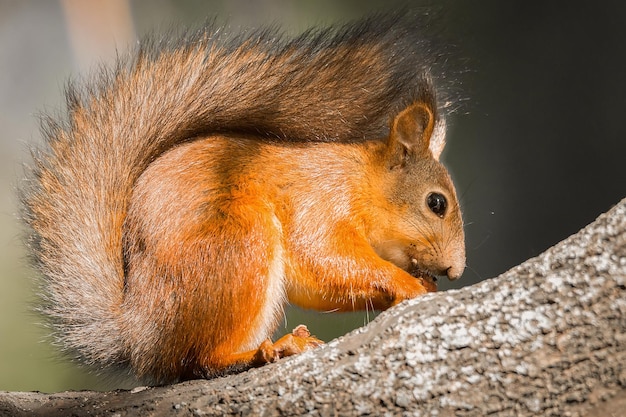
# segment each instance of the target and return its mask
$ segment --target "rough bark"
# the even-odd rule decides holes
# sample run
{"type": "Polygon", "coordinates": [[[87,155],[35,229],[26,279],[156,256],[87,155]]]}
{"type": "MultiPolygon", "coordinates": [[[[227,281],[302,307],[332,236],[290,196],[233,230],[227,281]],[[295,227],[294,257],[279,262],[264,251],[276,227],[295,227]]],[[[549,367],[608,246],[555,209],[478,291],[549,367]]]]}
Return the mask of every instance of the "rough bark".
{"type": "Polygon", "coordinates": [[[619,416],[626,412],[626,199],[586,228],[547,251],[498,277],[460,290],[432,294],[406,302],[382,314],[370,324],[316,350],[238,375],[207,381],[193,381],[171,386],[102,393],[92,392],[68,392],[49,395],[38,393],[0,393],[0,415],[90,416],[163,415],[380,415],[385,412],[395,415],[479,416],[492,415],[531,416],[619,416]]]}

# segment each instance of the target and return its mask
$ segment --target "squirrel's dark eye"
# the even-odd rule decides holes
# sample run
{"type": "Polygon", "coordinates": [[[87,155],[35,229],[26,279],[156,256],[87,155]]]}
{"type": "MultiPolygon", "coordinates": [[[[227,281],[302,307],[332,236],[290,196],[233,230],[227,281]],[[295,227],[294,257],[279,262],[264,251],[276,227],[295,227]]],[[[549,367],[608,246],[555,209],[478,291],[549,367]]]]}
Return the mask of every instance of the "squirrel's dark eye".
{"type": "Polygon", "coordinates": [[[443,217],[446,211],[447,207],[447,202],[446,198],[442,195],[438,193],[430,193],[427,198],[427,203],[430,210],[439,217],[443,217]]]}

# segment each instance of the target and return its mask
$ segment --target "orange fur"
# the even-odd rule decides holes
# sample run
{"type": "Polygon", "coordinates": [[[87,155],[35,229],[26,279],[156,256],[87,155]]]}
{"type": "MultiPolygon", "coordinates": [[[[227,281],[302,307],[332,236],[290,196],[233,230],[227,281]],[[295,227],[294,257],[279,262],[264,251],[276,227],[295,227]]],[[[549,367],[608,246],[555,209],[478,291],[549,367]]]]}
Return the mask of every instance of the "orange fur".
{"type": "MultiPolygon", "coordinates": [[[[415,217],[407,212],[424,203],[422,194],[403,202],[391,196],[399,177],[416,168],[410,160],[402,169],[392,169],[387,162],[406,157],[395,142],[396,132],[389,139],[352,144],[322,143],[271,143],[248,137],[214,136],[201,138],[174,148],[152,163],[139,178],[132,196],[124,231],[128,267],[123,317],[133,325],[126,332],[134,370],[166,380],[181,374],[200,375],[251,360],[250,354],[275,330],[286,298],[303,307],[324,310],[382,309],[434,289],[376,253],[377,240],[397,240],[405,249],[415,245],[415,255],[424,269],[440,273],[464,260],[453,258],[463,240],[456,240],[450,245],[432,245],[442,240],[442,233],[426,233],[398,219],[415,217]],[[133,340],[137,327],[158,326],[158,338],[133,340]],[[147,354],[151,358],[148,369],[142,369],[147,354]],[[280,272],[269,272],[276,263],[280,272]]],[[[408,111],[398,117],[406,124],[402,140],[420,145],[417,162],[439,166],[428,154],[428,129],[408,111]]],[[[441,222],[441,230],[461,228],[458,208],[441,222]]],[[[438,178],[448,196],[455,196],[449,180],[444,176],[438,178]]],[[[419,111],[427,118],[426,126],[432,126],[432,113],[419,111]]],[[[419,178],[433,173],[414,172],[419,178]]],[[[421,223],[437,220],[414,218],[421,223]]]]}

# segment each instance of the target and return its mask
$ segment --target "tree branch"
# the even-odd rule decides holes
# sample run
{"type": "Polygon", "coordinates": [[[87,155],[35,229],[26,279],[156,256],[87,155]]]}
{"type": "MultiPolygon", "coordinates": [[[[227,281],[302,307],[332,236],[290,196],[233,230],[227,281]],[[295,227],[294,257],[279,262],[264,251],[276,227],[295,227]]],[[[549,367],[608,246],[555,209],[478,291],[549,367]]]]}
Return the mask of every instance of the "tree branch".
{"type": "Polygon", "coordinates": [[[330,343],[322,348],[257,369],[228,377],[207,381],[193,381],[171,386],[102,393],[92,392],[71,392],[49,395],[38,393],[0,393],[0,415],[91,416],[108,415],[292,415],[380,415],[384,410],[394,414],[431,415],[436,410],[443,416],[516,415],[602,416],[621,415],[626,406],[626,199],[586,228],[540,255],[496,278],[459,290],[427,295],[404,303],[383,313],[370,324],[330,343]]]}

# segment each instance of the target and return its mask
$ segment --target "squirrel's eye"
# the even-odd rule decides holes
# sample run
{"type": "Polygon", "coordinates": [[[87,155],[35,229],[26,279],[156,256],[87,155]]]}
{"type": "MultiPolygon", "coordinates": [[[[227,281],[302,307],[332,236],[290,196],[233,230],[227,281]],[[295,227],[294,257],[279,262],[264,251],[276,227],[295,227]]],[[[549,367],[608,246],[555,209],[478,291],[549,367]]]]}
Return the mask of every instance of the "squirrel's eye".
{"type": "Polygon", "coordinates": [[[446,198],[442,195],[438,193],[430,193],[427,198],[427,204],[430,210],[439,217],[443,217],[446,211],[447,207],[447,202],[446,198]]]}

